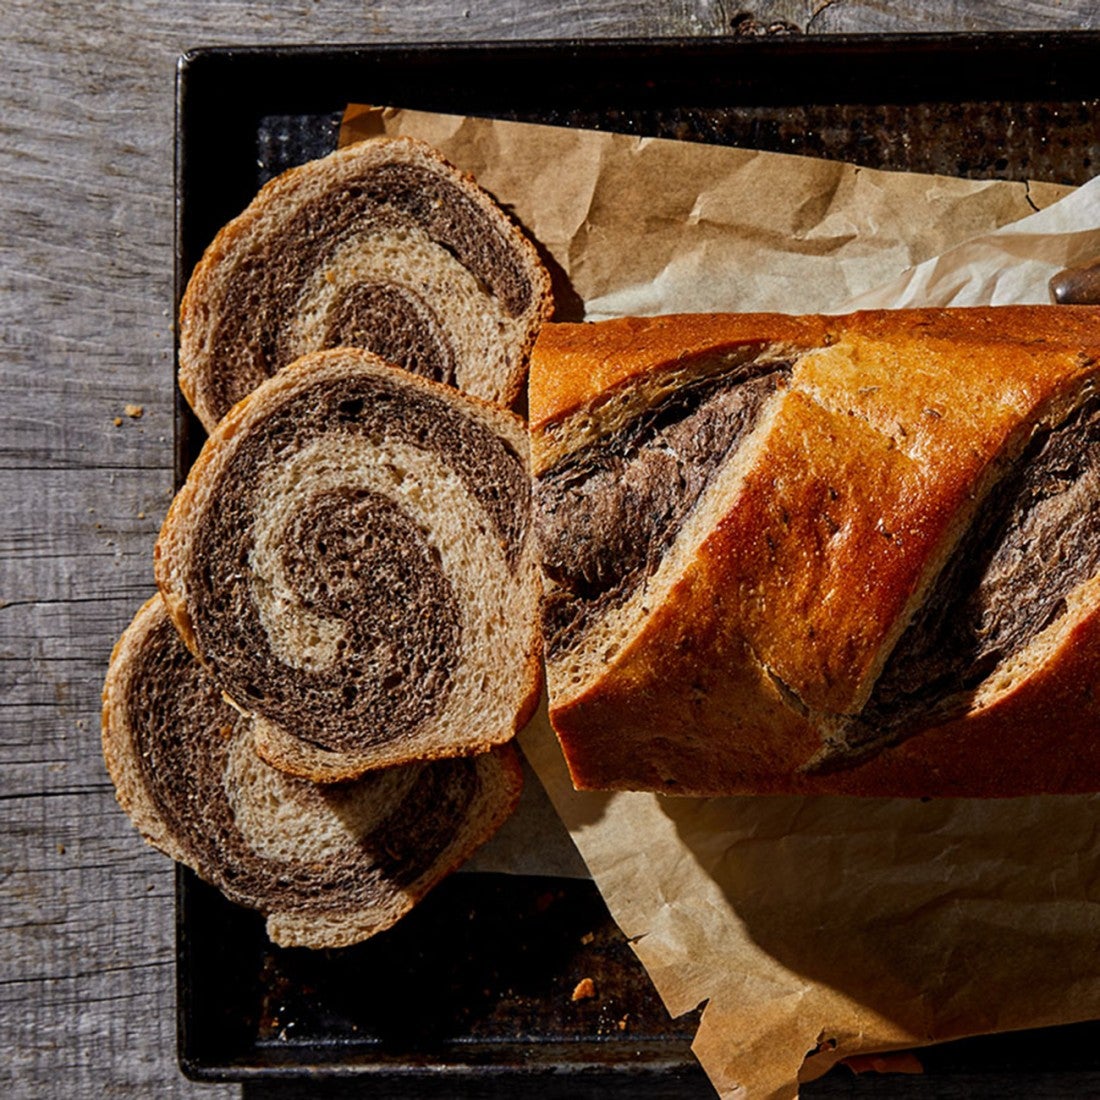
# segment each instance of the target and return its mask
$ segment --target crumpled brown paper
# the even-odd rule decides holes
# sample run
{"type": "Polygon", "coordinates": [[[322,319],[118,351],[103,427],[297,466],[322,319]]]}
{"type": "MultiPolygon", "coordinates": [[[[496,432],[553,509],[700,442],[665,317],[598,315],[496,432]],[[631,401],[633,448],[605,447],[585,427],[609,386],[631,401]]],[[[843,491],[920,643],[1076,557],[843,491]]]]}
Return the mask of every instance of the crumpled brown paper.
{"type": "Polygon", "coordinates": [[[1050,278],[1064,268],[1085,266],[1100,261],[1100,176],[1043,210],[992,232],[977,235],[898,275],[891,280],[844,303],[844,309],[895,308],[923,306],[1031,305],[1050,304],[1050,278]]]}
{"type": "Polygon", "coordinates": [[[962,180],[945,177],[875,171],[839,162],[693,143],[384,108],[350,107],[345,114],[340,143],[383,133],[409,135],[426,140],[473,177],[515,215],[569,281],[557,300],[564,319],[587,319],[681,311],[742,311],[821,312],[875,287],[961,241],[1012,222],[1061,197],[1069,189],[1055,185],[962,180]]]}
{"type": "MultiPolygon", "coordinates": [[[[648,794],[575,792],[543,713],[520,740],[608,904],[673,1016],[707,1003],[693,1049],[722,1097],[787,1098],[843,1057],[993,1031],[1066,1023],[1100,1015],[1100,799],[1089,797],[921,801],[829,798],[683,799],[648,794]]],[[[1046,300],[1046,279],[1057,267],[1100,256],[1100,180],[1026,221],[1018,219],[1066,194],[1068,189],[884,173],[803,158],[387,110],[361,113],[345,134],[410,133],[435,143],[514,211],[562,269],[590,316],[696,309],[838,311],[852,301],[876,306],[1046,300]]]]}

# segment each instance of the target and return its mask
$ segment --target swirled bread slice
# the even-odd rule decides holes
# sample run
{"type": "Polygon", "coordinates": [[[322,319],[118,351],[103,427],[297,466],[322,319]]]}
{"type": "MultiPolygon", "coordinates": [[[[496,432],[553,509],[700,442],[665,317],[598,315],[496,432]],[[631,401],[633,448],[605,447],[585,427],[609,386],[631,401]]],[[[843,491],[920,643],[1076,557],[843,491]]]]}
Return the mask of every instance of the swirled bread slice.
{"type": "Polygon", "coordinates": [[[537,568],[531,534],[527,435],[523,420],[501,409],[403,371],[360,349],[337,349],[308,355],[266,382],[218,424],[169,511],[155,551],[157,583],[186,642],[237,705],[257,719],[257,746],[267,761],[295,774],[322,781],[351,777],[365,770],[413,760],[481,751],[510,739],[534,709],[540,683],[537,568]]]}
{"type": "Polygon", "coordinates": [[[191,276],[180,311],[179,384],[208,432],[234,404],[280,368],[307,352],[342,345],[364,346],[397,365],[497,404],[511,405],[522,390],[530,345],[551,307],[550,280],[534,248],[489,195],[427,145],[407,138],[378,138],[362,142],[290,171],[269,182],[244,212],[220,231],[191,276]]]}
{"type": "Polygon", "coordinates": [[[547,325],[533,353],[530,400],[536,514],[545,587],[543,615],[551,715],[578,786],[641,788],[700,794],[755,792],[986,795],[1100,789],[1100,697],[1093,691],[1100,665],[1100,311],[1072,307],[871,312],[847,317],[723,316],[628,319],[598,325],[547,325]]]}
{"type": "Polygon", "coordinates": [[[390,768],[349,783],[323,786],[285,775],[256,757],[247,720],[223,701],[219,689],[184,646],[157,596],[141,609],[114,649],[103,695],[103,750],[121,804],[148,842],[188,866],[236,902],[266,913],[268,935],[285,946],[338,947],[357,942],[389,927],[495,832],[516,806],[523,775],[511,745],[480,756],[390,768]]]}

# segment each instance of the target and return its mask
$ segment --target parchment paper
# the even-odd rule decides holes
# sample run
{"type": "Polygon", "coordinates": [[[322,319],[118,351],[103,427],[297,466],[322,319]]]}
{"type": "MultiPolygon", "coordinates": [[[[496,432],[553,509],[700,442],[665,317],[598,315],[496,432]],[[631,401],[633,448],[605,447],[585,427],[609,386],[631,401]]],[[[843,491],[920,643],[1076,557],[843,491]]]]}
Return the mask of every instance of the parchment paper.
{"type": "MultiPolygon", "coordinates": [[[[985,1032],[1056,1024],[1100,1017],[1100,799],[1089,797],[931,801],[789,798],[676,799],[650,794],[576,793],[543,713],[521,737],[522,745],[609,906],[673,1016],[707,1003],[693,1049],[722,1097],[785,1098],[848,1054],[901,1048],[985,1032]]],[[[793,157],[387,110],[361,113],[345,134],[404,132],[427,138],[497,195],[541,242],[581,300],[566,300],[574,317],[697,309],[836,311],[849,306],[1047,301],[1046,279],[1061,266],[1100,257],[1100,180],[1022,222],[1018,219],[1068,193],[1066,189],[885,173],[793,157]]]]}
{"type": "Polygon", "coordinates": [[[406,134],[426,140],[474,177],[516,216],[547,254],[558,276],[558,320],[688,311],[743,311],[822,312],[876,287],[955,244],[1017,220],[1063,196],[1070,189],[1053,185],[960,180],[947,177],[877,171],[832,161],[709,145],[385,108],[350,107],[345,114],[340,144],[375,134],[406,134]]]}

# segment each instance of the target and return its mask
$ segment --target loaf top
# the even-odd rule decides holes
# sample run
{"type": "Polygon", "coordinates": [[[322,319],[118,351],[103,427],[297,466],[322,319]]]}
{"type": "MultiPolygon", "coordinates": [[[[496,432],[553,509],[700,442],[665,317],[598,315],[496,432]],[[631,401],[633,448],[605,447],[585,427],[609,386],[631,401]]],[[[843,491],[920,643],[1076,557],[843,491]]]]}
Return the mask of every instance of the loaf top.
{"type": "Polygon", "coordinates": [[[619,388],[641,377],[675,371],[700,358],[718,358],[747,351],[770,351],[775,358],[803,353],[826,342],[827,318],[774,314],[705,314],[628,317],[596,323],[553,323],[544,327],[534,345],[529,382],[529,418],[534,439],[567,415],[606,400],[619,388]]]}
{"type": "Polygon", "coordinates": [[[827,363],[831,371],[846,357],[860,369],[868,367],[874,347],[890,348],[892,363],[906,364],[904,392],[913,393],[912,407],[925,408],[922,396],[934,396],[940,382],[934,368],[969,361],[977,354],[991,380],[1010,384],[1021,369],[1028,372],[1028,347],[1044,344],[1062,348],[1072,357],[1100,352],[1096,307],[1019,306],[867,311],[848,315],[728,314],[681,314],[622,318],[596,323],[552,323],[542,329],[532,355],[528,402],[531,427],[536,436],[561,419],[587,406],[606,401],[618,388],[640,377],[673,371],[697,359],[719,357],[750,346],[774,358],[798,359],[813,351],[842,343],[827,363]],[[919,371],[921,356],[934,356],[933,373],[919,371]],[[865,349],[859,357],[845,355],[844,347],[865,349]]]}

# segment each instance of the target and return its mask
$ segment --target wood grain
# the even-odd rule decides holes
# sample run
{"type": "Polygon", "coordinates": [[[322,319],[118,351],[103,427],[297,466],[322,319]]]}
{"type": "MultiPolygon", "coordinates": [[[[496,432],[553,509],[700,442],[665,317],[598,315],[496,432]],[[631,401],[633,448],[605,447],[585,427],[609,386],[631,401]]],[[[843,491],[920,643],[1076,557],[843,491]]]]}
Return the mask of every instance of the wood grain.
{"type": "Polygon", "coordinates": [[[240,1087],[191,1085],[175,1069],[172,873],[168,862],[144,846],[117,807],[99,755],[99,690],[111,644],[152,587],[151,545],[170,498],[172,417],[171,326],[173,109],[175,57],[187,47],[225,43],[363,42],[758,33],[788,29],[819,32],[1098,28],[1100,13],[1094,0],[1038,2],[774,0],[747,8],[720,0],[602,0],[467,0],[463,3],[330,0],[273,5],[226,0],[157,5],[130,0],[103,3],[8,0],[0,17],[0,561],[0,802],[4,806],[0,839],[0,1093],[12,1097],[229,1097],[240,1087]],[[141,418],[126,416],[126,405],[142,406],[141,418]]]}

